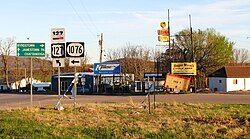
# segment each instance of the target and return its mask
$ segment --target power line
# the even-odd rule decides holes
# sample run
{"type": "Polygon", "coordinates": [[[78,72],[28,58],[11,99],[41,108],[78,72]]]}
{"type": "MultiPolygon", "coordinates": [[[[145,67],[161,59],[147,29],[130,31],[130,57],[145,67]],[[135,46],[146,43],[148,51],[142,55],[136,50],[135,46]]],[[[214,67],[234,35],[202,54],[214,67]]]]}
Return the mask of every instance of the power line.
{"type": "Polygon", "coordinates": [[[100,32],[99,28],[96,26],[91,17],[87,9],[84,5],[82,0],[80,0],[81,4],[81,5],[84,9],[87,15],[90,22],[97,31],[100,32]]]}
{"type": "Polygon", "coordinates": [[[88,26],[83,20],[82,18],[77,11],[73,5],[70,1],[71,0],[67,0],[71,7],[74,11],[75,13],[78,17],[80,19],[81,23],[85,25],[87,29],[92,35],[95,39],[96,37],[96,36],[88,26]]]}

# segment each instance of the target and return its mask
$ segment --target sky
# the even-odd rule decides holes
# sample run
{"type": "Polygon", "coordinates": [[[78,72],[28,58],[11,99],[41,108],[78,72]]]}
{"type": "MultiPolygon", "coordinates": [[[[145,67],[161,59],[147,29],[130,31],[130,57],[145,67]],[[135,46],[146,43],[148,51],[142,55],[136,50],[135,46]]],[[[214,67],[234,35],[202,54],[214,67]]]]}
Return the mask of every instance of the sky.
{"type": "Polygon", "coordinates": [[[17,42],[42,42],[46,43],[46,53],[50,54],[50,45],[51,41],[50,34],[51,28],[65,28],[66,41],[70,42],[74,41],[85,42],[85,50],[90,60],[90,63],[99,62],[99,49],[98,42],[100,33],[104,34],[104,39],[103,44],[105,52],[111,49],[115,49],[123,47],[128,44],[137,45],[141,45],[147,48],[155,48],[157,44],[157,31],[160,22],[167,21],[167,10],[170,9],[170,33],[174,34],[181,30],[189,27],[189,13],[192,18],[192,26],[194,30],[200,29],[213,28],[218,32],[226,36],[231,41],[235,42],[235,48],[245,48],[250,50],[250,20],[250,0],[202,0],[198,1],[194,0],[176,0],[172,1],[168,0],[52,0],[0,0],[0,38],[5,39],[8,37],[15,37],[17,42]]]}

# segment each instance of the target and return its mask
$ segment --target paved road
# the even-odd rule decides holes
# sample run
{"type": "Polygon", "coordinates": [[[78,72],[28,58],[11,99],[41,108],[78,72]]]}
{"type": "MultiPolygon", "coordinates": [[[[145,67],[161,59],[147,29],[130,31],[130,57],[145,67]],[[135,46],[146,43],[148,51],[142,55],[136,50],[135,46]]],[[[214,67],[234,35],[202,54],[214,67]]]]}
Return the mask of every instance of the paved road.
{"type": "MultiPolygon", "coordinates": [[[[166,102],[197,103],[216,103],[237,104],[250,104],[250,93],[246,93],[248,94],[174,94],[156,95],[156,102],[166,102]]],[[[135,103],[140,103],[147,98],[144,96],[109,96],[83,95],[79,95],[76,100],[78,104],[93,103],[109,103],[113,102],[118,103],[128,103],[132,100],[135,103]]],[[[24,94],[0,94],[0,109],[13,108],[27,107],[31,106],[30,103],[30,95],[24,94]]],[[[57,95],[33,95],[33,104],[34,106],[38,106],[55,105],[57,101],[58,97],[57,95]]],[[[74,99],[63,99],[61,104],[73,104],[74,99]]],[[[151,94],[151,101],[153,101],[153,97],[151,94]]]]}

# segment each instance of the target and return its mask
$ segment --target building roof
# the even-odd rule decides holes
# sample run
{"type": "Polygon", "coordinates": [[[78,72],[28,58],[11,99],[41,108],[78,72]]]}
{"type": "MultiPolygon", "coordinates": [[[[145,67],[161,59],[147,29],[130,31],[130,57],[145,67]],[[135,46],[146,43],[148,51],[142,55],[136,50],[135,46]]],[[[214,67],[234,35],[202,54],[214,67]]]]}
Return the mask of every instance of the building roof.
{"type": "Polygon", "coordinates": [[[234,78],[250,78],[250,66],[224,66],[226,67],[222,67],[222,68],[217,70],[208,76],[211,77],[219,77],[234,78]]]}

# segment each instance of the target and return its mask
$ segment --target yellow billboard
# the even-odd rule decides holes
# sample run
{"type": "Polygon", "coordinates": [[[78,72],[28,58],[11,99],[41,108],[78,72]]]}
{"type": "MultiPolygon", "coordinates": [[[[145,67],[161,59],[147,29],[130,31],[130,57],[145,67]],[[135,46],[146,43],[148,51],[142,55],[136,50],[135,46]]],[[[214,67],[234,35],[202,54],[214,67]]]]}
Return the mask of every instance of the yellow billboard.
{"type": "Polygon", "coordinates": [[[164,87],[167,88],[171,88],[180,90],[187,91],[188,89],[190,84],[191,78],[181,76],[170,74],[168,74],[166,78],[164,87]]]}
{"type": "Polygon", "coordinates": [[[197,67],[196,62],[185,62],[181,63],[171,63],[171,72],[172,74],[183,75],[194,75],[198,74],[196,72],[197,67]]]}

